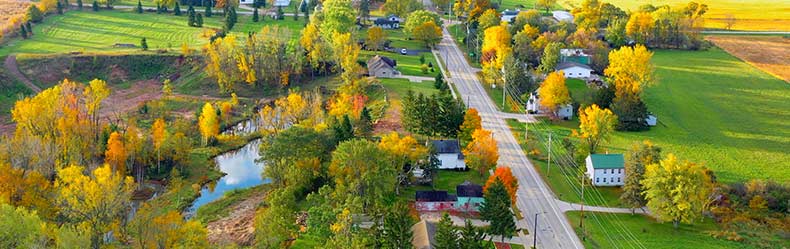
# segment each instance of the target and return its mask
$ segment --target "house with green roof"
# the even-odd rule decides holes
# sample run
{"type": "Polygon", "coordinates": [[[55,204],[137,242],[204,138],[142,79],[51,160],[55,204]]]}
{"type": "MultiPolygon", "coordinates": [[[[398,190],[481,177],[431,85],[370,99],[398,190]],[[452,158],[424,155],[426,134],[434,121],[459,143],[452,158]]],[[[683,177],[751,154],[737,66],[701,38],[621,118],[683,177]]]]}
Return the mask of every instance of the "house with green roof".
{"type": "Polygon", "coordinates": [[[591,154],[586,159],[586,174],[594,186],[622,186],[625,180],[624,158],[623,154],[591,154]]]}

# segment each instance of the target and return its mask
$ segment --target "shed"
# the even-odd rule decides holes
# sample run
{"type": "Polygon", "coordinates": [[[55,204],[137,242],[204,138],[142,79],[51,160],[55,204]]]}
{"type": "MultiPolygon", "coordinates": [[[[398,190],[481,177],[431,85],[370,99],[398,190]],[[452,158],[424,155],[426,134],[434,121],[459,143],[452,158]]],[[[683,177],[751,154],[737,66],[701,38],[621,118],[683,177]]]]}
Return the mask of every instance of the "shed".
{"type": "Polygon", "coordinates": [[[456,210],[468,212],[473,211],[479,211],[479,207],[481,206],[484,201],[483,194],[483,190],[482,186],[473,183],[467,180],[463,183],[457,186],[456,187],[457,201],[455,206],[456,210]]]}
{"type": "Polygon", "coordinates": [[[392,78],[400,74],[395,68],[397,66],[397,62],[390,58],[378,55],[376,55],[367,61],[368,72],[370,76],[374,76],[380,78],[392,78]]]}

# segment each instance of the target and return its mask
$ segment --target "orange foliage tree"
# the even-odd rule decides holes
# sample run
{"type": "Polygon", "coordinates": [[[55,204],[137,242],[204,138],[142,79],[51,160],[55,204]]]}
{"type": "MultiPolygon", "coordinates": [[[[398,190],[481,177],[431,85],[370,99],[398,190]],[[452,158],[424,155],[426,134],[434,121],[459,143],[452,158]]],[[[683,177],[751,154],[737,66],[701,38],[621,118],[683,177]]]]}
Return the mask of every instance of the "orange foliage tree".
{"type": "Polygon", "coordinates": [[[109,164],[115,172],[120,172],[121,174],[125,174],[125,170],[127,156],[126,151],[124,144],[122,140],[122,135],[117,132],[113,132],[108,140],[107,145],[107,149],[105,152],[105,163],[109,164]]]}
{"type": "Polygon", "coordinates": [[[506,166],[502,166],[504,167],[499,167],[495,170],[494,174],[489,177],[484,187],[484,192],[492,184],[498,179],[503,183],[510,197],[512,204],[515,204],[517,190],[519,185],[518,180],[512,173],[511,168],[506,166]]]}

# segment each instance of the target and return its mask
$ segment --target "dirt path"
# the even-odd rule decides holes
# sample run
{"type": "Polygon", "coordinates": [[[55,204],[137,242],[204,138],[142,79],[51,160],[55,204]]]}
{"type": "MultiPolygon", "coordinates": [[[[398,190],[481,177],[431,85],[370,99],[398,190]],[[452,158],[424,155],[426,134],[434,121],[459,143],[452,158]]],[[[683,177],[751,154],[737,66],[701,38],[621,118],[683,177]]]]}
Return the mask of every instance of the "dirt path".
{"type": "Polygon", "coordinates": [[[37,93],[43,90],[37,86],[20,72],[17,64],[15,55],[10,55],[5,58],[4,64],[5,68],[10,72],[12,76],[23,83],[29,88],[37,93]]]}
{"type": "Polygon", "coordinates": [[[251,246],[254,242],[254,226],[255,214],[257,207],[264,199],[266,191],[261,189],[249,198],[239,203],[233,205],[228,209],[233,210],[230,215],[216,221],[211,222],[207,225],[209,242],[216,245],[220,245],[232,243],[243,246],[251,246]]]}

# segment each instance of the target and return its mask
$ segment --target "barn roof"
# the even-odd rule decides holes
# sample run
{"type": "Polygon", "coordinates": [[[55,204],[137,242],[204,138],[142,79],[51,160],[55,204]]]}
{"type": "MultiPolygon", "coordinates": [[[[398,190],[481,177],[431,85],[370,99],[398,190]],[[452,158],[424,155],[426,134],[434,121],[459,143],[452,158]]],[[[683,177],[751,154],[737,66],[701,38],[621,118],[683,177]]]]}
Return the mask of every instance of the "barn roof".
{"type": "Polygon", "coordinates": [[[432,140],[431,142],[436,150],[436,152],[441,154],[450,153],[461,153],[461,149],[458,140],[452,140],[432,140]]]}
{"type": "Polygon", "coordinates": [[[563,70],[569,68],[576,67],[580,67],[588,70],[592,70],[592,68],[587,65],[586,65],[579,63],[570,61],[566,61],[558,64],[555,69],[558,70],[563,70]]]}
{"type": "Polygon", "coordinates": [[[431,190],[429,191],[416,191],[415,196],[416,201],[427,202],[442,202],[457,201],[457,196],[448,194],[447,191],[431,190]]]}

